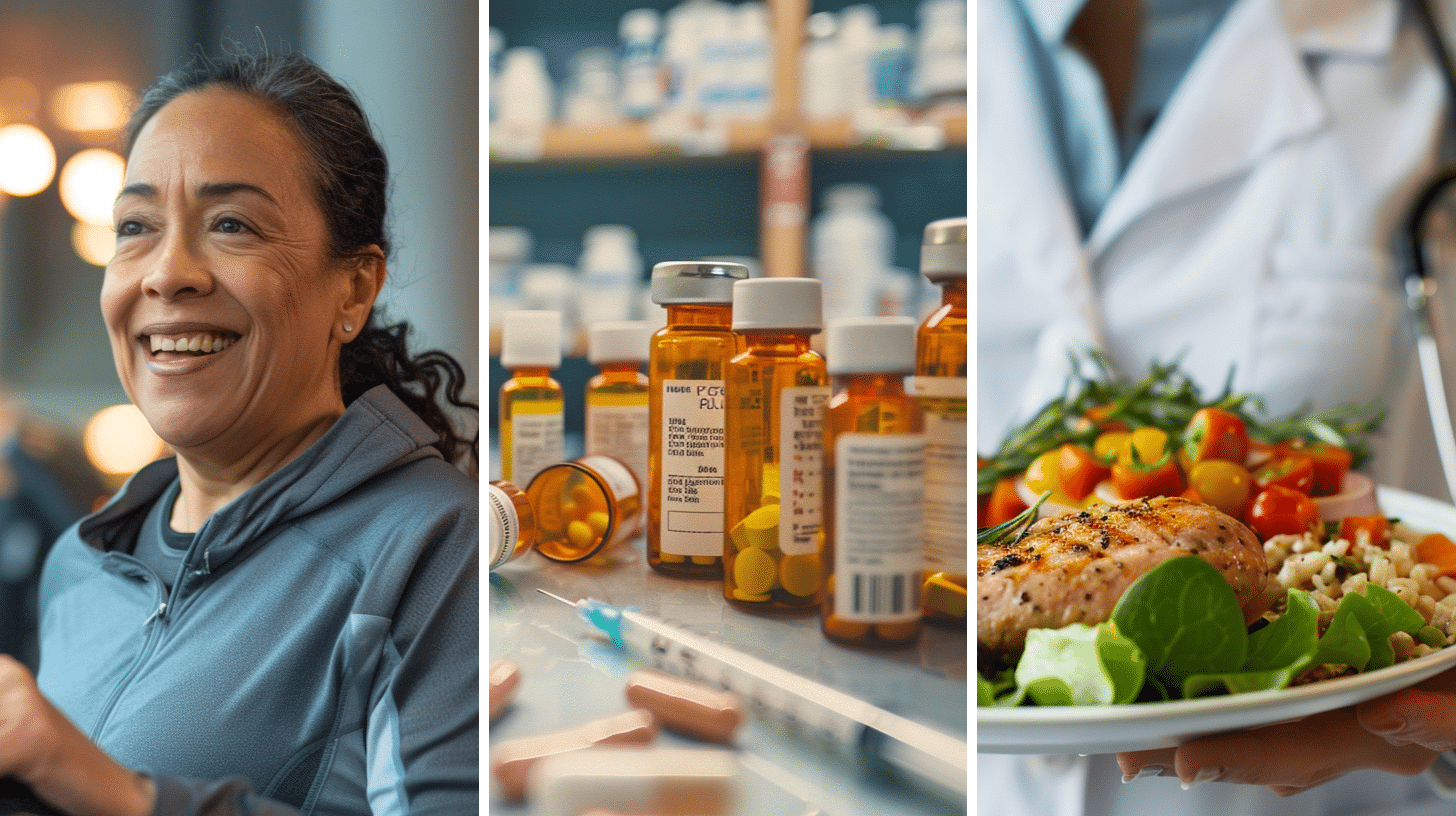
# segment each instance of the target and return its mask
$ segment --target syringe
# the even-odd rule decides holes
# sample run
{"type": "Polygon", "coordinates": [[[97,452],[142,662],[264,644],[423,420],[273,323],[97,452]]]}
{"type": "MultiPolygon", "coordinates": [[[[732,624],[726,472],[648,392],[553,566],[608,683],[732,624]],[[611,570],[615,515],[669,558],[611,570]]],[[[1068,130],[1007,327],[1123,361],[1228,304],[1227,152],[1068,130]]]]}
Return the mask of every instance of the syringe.
{"type": "Polygon", "coordinates": [[[853,756],[902,776],[934,786],[939,791],[962,800],[967,797],[968,747],[963,741],[736,650],[672,626],[630,608],[618,608],[591,597],[574,602],[538,588],[541,593],[575,607],[582,617],[608,635],[614,645],[659,669],[732,691],[742,697],[752,713],[797,737],[811,741],[823,749],[853,756]]]}

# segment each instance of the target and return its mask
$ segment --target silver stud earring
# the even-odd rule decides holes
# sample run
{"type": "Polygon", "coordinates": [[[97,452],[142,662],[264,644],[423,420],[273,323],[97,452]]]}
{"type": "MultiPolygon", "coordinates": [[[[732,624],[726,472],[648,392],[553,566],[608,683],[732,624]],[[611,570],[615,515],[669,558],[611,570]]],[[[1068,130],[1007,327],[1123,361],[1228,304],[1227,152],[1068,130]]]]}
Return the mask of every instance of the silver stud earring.
{"type": "Polygon", "coordinates": [[[342,325],[343,331],[347,334],[352,334],[353,330],[352,325],[346,322],[342,325]]]}

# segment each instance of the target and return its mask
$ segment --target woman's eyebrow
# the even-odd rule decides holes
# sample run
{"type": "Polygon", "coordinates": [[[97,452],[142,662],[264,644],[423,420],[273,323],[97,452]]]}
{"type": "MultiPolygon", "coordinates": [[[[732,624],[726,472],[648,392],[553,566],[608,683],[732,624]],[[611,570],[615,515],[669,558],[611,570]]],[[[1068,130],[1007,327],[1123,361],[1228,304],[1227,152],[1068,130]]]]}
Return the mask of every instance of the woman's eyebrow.
{"type": "Polygon", "coordinates": [[[239,193],[250,193],[258,195],[277,205],[277,200],[263,188],[255,185],[243,182],[213,182],[201,184],[198,190],[199,197],[206,198],[226,197],[239,193]]]}
{"type": "MultiPolygon", "coordinates": [[[[212,198],[225,197],[239,193],[252,193],[260,196],[277,205],[277,201],[271,194],[259,186],[243,182],[211,182],[199,185],[198,196],[204,198],[212,198]]],[[[137,196],[145,198],[156,197],[156,188],[149,183],[139,182],[124,186],[116,197],[119,199],[126,196],[137,196]]]]}

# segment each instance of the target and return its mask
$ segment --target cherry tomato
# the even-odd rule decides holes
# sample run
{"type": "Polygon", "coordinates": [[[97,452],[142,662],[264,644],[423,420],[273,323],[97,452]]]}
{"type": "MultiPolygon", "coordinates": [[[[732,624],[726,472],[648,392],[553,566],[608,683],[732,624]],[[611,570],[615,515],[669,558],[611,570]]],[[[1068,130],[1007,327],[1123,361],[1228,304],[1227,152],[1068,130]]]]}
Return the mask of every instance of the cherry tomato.
{"type": "Polygon", "coordinates": [[[1243,464],[1247,456],[1249,443],[1245,422],[1235,414],[1225,410],[1210,407],[1198,410],[1193,416],[1184,432],[1183,450],[1187,461],[1192,464],[1212,459],[1223,460],[1243,464]]]}
{"type": "Polygon", "coordinates": [[[985,499],[985,508],[978,517],[978,527],[982,528],[995,526],[1010,520],[1028,508],[1023,502],[1016,488],[1014,476],[1000,479],[985,499]]]}
{"type": "Polygon", "coordinates": [[[1278,454],[1270,461],[1253,472],[1254,483],[1261,490],[1272,485],[1278,485],[1296,490],[1309,496],[1314,486],[1314,472],[1313,459],[1301,453],[1290,451],[1278,454]]]}
{"type": "Polygon", "coordinates": [[[1060,448],[1059,463],[1060,484],[1067,495],[1079,502],[1091,494],[1097,484],[1108,477],[1110,470],[1108,463],[1096,457],[1092,449],[1072,443],[1067,443],[1060,448]]]}
{"type": "Polygon", "coordinates": [[[1149,426],[1131,432],[1128,443],[1118,449],[1117,460],[1126,464],[1138,464],[1161,463],[1168,451],[1169,435],[1160,429],[1149,426]]]}
{"type": "Polygon", "coordinates": [[[1253,487],[1252,477],[1242,465],[1219,459],[1210,459],[1195,464],[1189,474],[1189,486],[1200,495],[1202,501],[1235,518],[1243,518],[1251,496],[1253,487]]]}
{"type": "Polygon", "coordinates": [[[1246,522],[1264,541],[1278,534],[1302,534],[1318,523],[1319,513],[1313,499],[1297,490],[1275,484],[1260,491],[1255,497],[1246,514],[1246,522]]]}
{"type": "Polygon", "coordinates": [[[1168,453],[1163,456],[1162,460],[1150,465],[1128,463],[1121,461],[1114,462],[1111,467],[1111,479],[1119,494],[1125,499],[1153,496],[1176,496],[1181,494],[1186,486],[1181,472],[1172,454],[1168,453]]]}
{"type": "Polygon", "coordinates": [[[1131,443],[1131,431],[1108,431],[1100,434],[1094,442],[1093,449],[1094,454],[1100,459],[1110,462],[1117,458],[1121,450],[1131,443]]]}

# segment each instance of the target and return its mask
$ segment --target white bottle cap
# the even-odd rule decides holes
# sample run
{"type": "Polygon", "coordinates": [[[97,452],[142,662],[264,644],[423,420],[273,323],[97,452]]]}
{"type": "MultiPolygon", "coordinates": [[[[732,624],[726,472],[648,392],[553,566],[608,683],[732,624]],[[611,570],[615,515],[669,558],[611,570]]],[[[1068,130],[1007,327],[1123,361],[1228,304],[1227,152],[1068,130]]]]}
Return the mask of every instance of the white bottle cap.
{"type": "Polygon", "coordinates": [[[862,183],[841,183],[827,187],[822,194],[823,205],[825,209],[878,209],[880,201],[879,191],[874,186],[862,183]]]}
{"type": "Polygon", "coordinates": [[[585,231],[583,241],[588,245],[600,242],[635,249],[637,242],[636,232],[629,226],[617,224],[598,224],[590,227],[585,231]]]}
{"type": "Polygon", "coordinates": [[[526,367],[543,367],[554,369],[561,366],[562,317],[560,312],[548,310],[519,310],[505,313],[503,324],[502,349],[500,357],[501,365],[507,369],[526,367]]]}
{"type": "Polygon", "coordinates": [[[740,281],[734,284],[732,326],[735,331],[762,329],[796,330],[818,333],[822,328],[822,285],[818,279],[794,277],[770,277],[740,281]]]}
{"type": "Polygon", "coordinates": [[[489,569],[493,569],[509,560],[515,549],[519,533],[519,520],[517,512],[507,493],[495,484],[488,484],[487,498],[491,513],[491,522],[488,542],[489,548],[489,569]]]}
{"type": "Polygon", "coordinates": [[[654,264],[650,284],[652,300],[659,304],[729,304],[734,301],[734,282],[747,279],[750,274],[748,267],[735,263],[708,261],[667,261],[654,264]]]}
{"type": "Polygon", "coordinates": [[[639,362],[648,360],[652,328],[646,321],[600,321],[588,325],[588,361],[594,365],[611,362],[635,361],[639,362]]]}
{"type": "Polygon", "coordinates": [[[916,336],[917,324],[911,317],[850,317],[833,319],[828,322],[826,345],[826,363],[829,374],[883,373],[910,372],[915,371],[916,336]]]}
{"type": "Polygon", "coordinates": [[[622,41],[631,42],[647,40],[654,40],[659,36],[660,22],[660,14],[655,8],[636,8],[625,13],[619,22],[619,35],[622,41]]]}
{"type": "Polygon", "coordinates": [[[925,227],[921,251],[921,273],[933,282],[960,277],[964,278],[967,274],[967,217],[960,217],[933,221],[925,227]]]}

